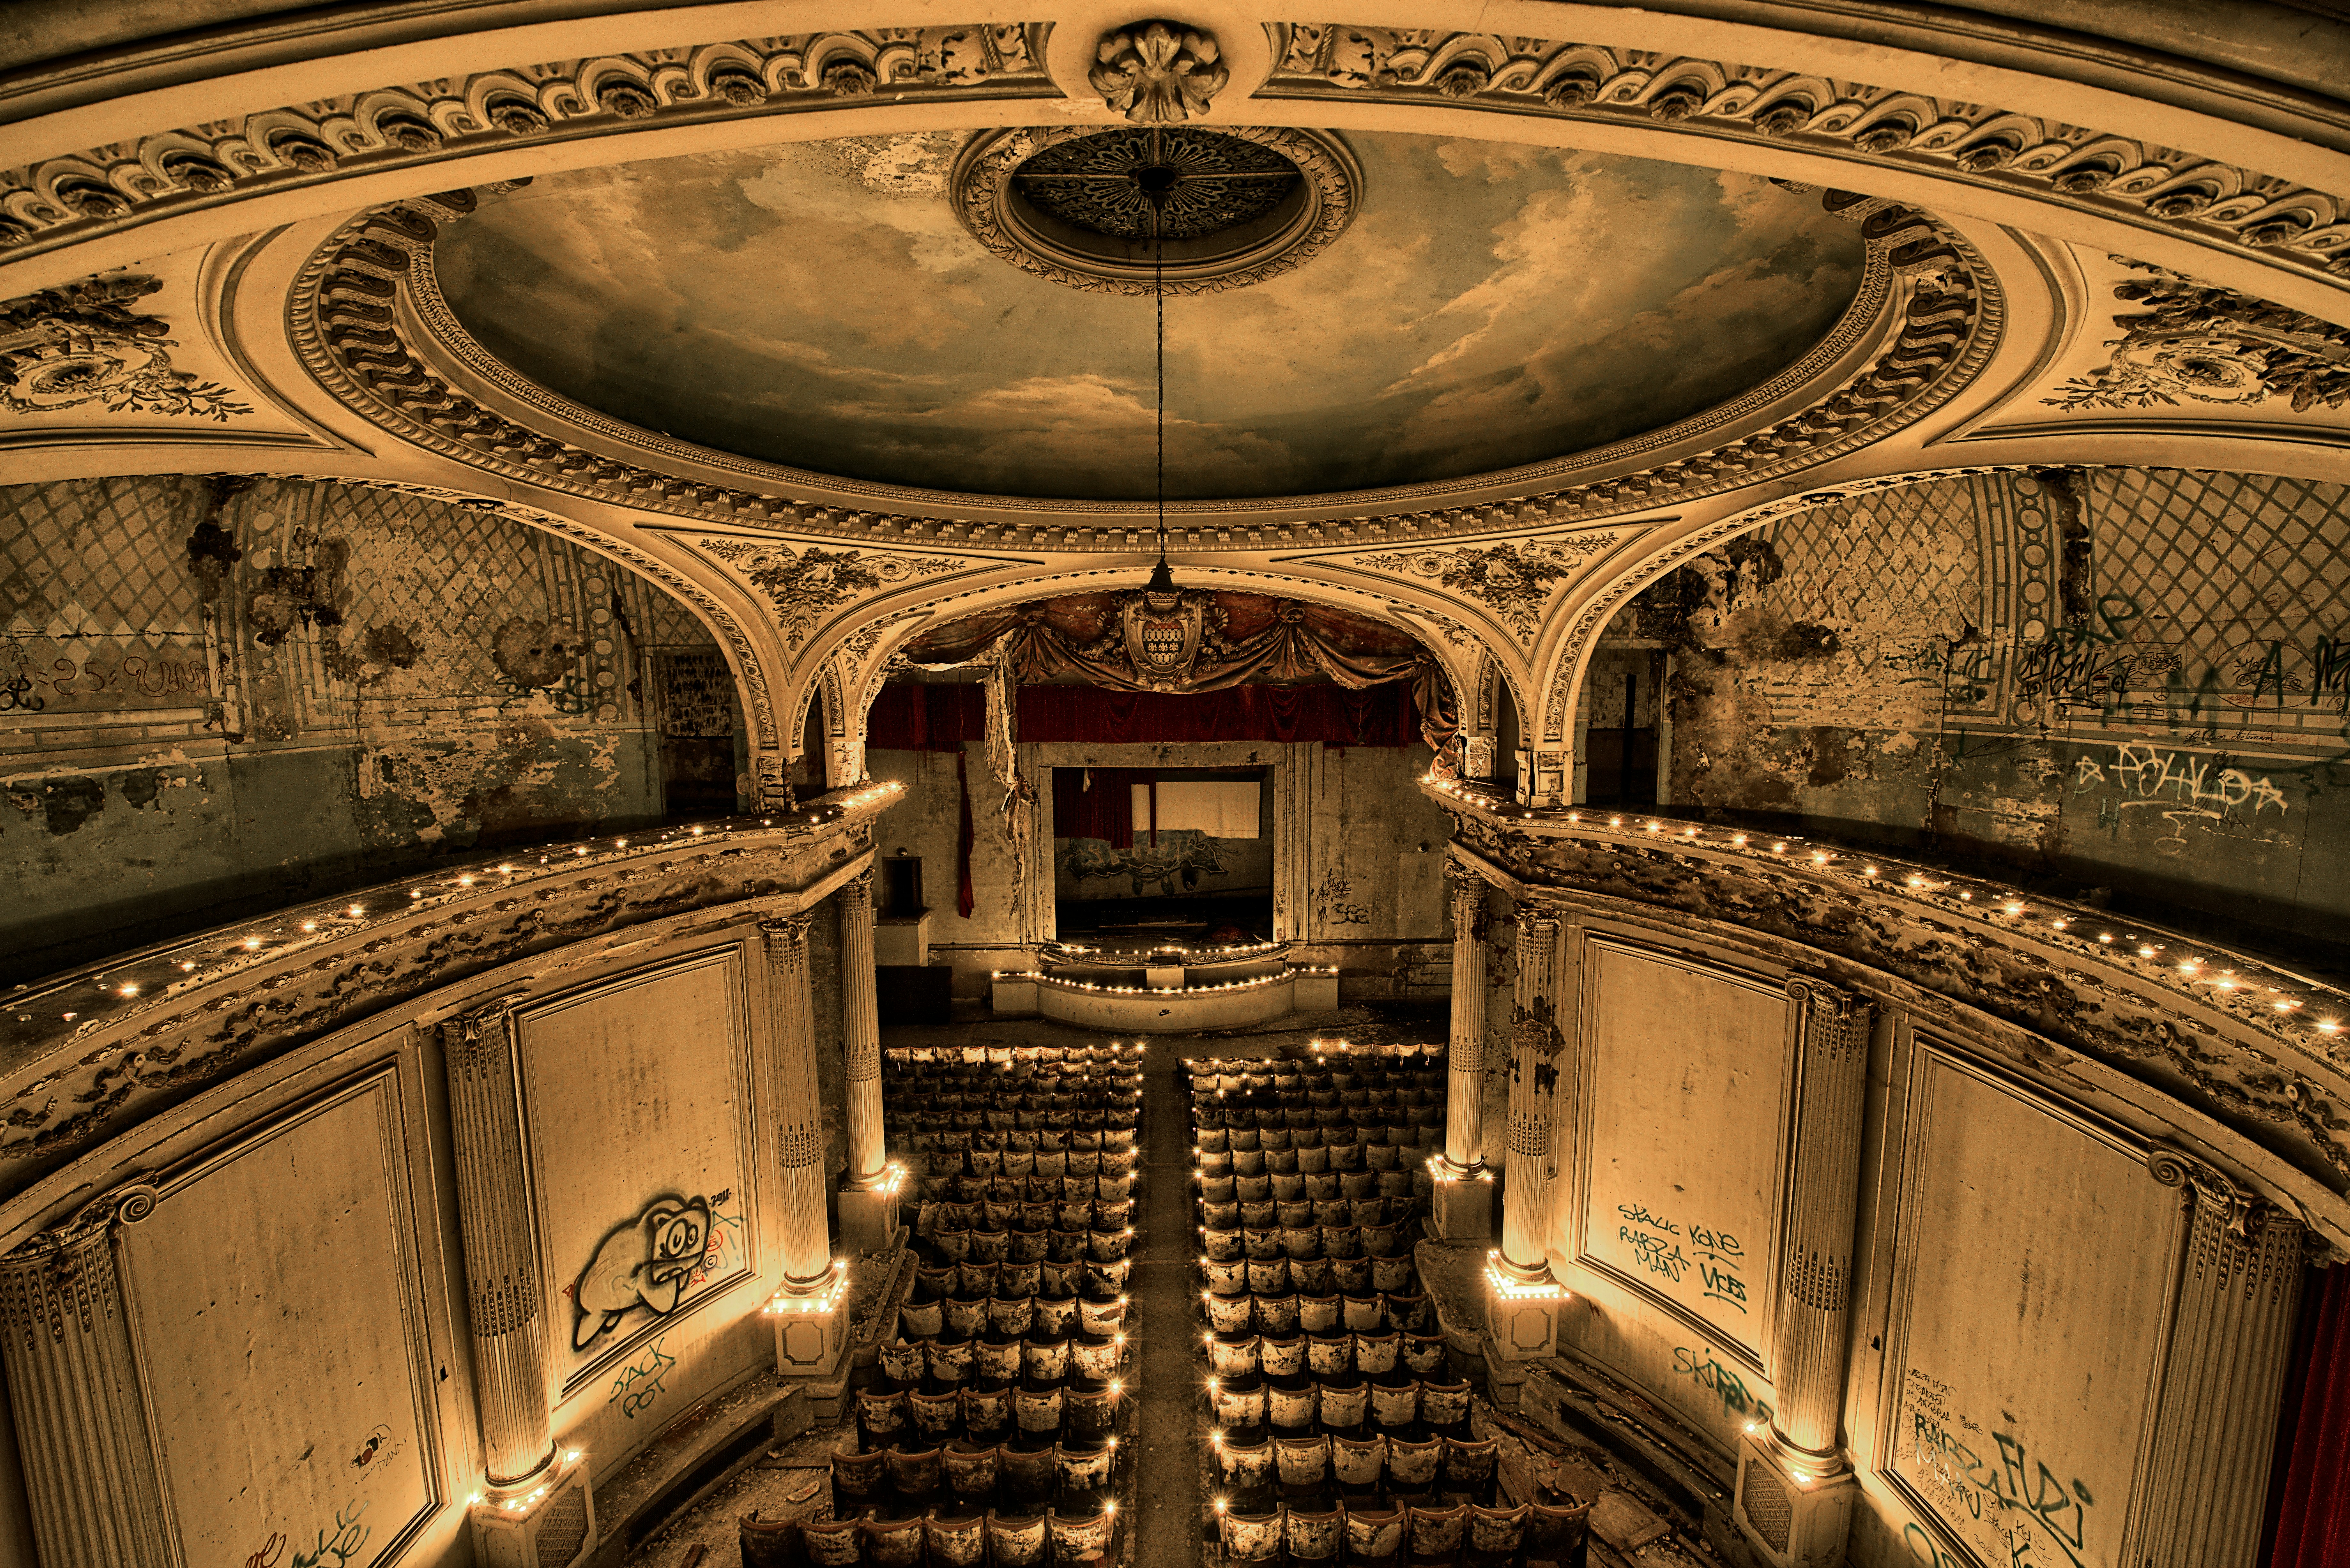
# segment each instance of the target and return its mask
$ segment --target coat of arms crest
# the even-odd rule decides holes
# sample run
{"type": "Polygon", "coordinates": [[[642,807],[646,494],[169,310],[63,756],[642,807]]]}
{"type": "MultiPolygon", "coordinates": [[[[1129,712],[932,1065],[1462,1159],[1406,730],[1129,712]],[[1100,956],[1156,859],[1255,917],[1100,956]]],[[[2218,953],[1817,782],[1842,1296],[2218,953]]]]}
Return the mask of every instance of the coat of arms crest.
{"type": "Polygon", "coordinates": [[[1124,595],[1118,612],[1118,632],[1139,682],[1155,691],[1180,691],[1189,688],[1194,663],[1205,644],[1218,642],[1223,613],[1208,591],[1154,592],[1146,590],[1124,595]]]}

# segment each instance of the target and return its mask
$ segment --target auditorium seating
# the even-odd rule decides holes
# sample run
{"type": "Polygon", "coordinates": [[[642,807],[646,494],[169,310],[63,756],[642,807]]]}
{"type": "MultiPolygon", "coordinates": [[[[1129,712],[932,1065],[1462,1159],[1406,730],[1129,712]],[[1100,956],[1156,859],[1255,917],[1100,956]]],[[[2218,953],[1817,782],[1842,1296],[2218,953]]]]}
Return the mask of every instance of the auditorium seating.
{"type": "MultiPolygon", "coordinates": [[[[798,1544],[812,1568],[927,1564],[933,1568],[1058,1568],[1107,1558],[1115,1542],[1121,1433],[1131,1424],[1124,1384],[1129,1255],[1134,1246],[1140,1091],[1135,1048],[899,1048],[885,1053],[885,1130],[915,1179],[905,1207],[914,1265],[893,1334],[879,1346],[878,1379],[855,1396],[855,1447],[832,1456],[833,1521],[804,1528],[798,1544]]],[[[753,1563],[754,1521],[744,1522],[744,1562],[753,1563]]]]}
{"type": "Polygon", "coordinates": [[[1280,1058],[1194,1058],[1184,1064],[1193,1118],[1200,1309],[1197,1332],[1212,1431],[1208,1453],[1223,1555],[1232,1563],[1492,1565],[1579,1562],[1585,1549],[1584,1508],[1500,1505],[1496,1443],[1474,1435],[1471,1384],[1452,1369],[1445,1338],[1413,1260],[1431,1189],[1425,1164],[1441,1145],[1447,1074],[1440,1048],[1353,1047],[1329,1043],[1280,1058]]]}

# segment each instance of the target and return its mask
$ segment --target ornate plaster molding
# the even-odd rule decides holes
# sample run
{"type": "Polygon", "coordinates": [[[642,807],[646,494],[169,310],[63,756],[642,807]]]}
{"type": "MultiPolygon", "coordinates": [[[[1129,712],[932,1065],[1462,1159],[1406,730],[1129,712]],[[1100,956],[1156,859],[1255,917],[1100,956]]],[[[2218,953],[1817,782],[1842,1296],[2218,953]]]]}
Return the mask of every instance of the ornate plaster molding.
{"type": "Polygon", "coordinates": [[[0,302],[0,409],[16,415],[46,414],[97,402],[108,414],[131,412],[205,418],[223,423],[255,411],[227,386],[174,369],[167,349],[177,346],[168,321],[134,307],[131,302],[160,290],[161,281],[144,274],[120,274],[88,279],[0,302]]]}
{"type": "Polygon", "coordinates": [[[1572,584],[1594,557],[1615,545],[1620,535],[1605,532],[1504,543],[1486,547],[1355,556],[1355,564],[1394,576],[1432,580],[1451,592],[1486,607],[1524,644],[1531,644],[1539,630],[1544,612],[1564,584],[1572,584]]]}
{"type": "Polygon", "coordinates": [[[2350,330],[2233,291],[2208,286],[2150,264],[2117,257],[2117,261],[2152,275],[2115,286],[2115,297],[2147,307],[2112,317],[2124,335],[2105,344],[2113,351],[2106,367],[2064,383],[2043,404],[2066,410],[2139,409],[2188,401],[2225,404],[2258,403],[2284,397],[2297,414],[2314,408],[2338,409],[2350,400],[2350,330]]]}
{"type": "Polygon", "coordinates": [[[1214,34],[1166,21],[1147,21],[1106,33],[1097,45],[1087,80],[1109,109],[1141,125],[1174,124],[1207,114],[1214,97],[1230,80],[1214,34]]]}
{"type": "MultiPolygon", "coordinates": [[[[1066,286],[1127,296],[1149,296],[1154,287],[1154,269],[1144,264],[1098,265],[1051,243],[1023,220],[1012,200],[1014,177],[1024,164],[1049,150],[1103,135],[1132,135],[1082,126],[1028,128],[976,135],[958,157],[949,178],[950,199],[962,225],[983,248],[1021,271],[1066,286]]],[[[1323,251],[1352,223],[1362,182],[1355,158],[1339,139],[1326,133],[1284,128],[1217,126],[1212,134],[1268,149],[1295,167],[1304,182],[1305,200],[1297,214],[1281,231],[1245,249],[1194,263],[1186,253],[1170,255],[1163,273],[1163,292],[1170,297],[1220,292],[1250,286],[1290,272],[1323,251]]]]}
{"type": "Polygon", "coordinates": [[[974,564],[960,557],[915,556],[868,550],[827,551],[812,543],[797,549],[786,542],[733,536],[686,535],[694,550],[718,562],[752,586],[771,606],[786,649],[795,652],[814,635],[830,612],[901,583],[973,568],[974,564]]]}
{"type": "Polygon", "coordinates": [[[2319,276],[2350,284],[2350,194],[2318,192],[2273,176],[2109,132],[1975,104],[1771,67],[1650,53],[1631,47],[1487,34],[1328,23],[1266,24],[1275,65],[1256,97],[1452,103],[1507,113],[1642,122],[1690,134],[1760,141],[2006,191],[2319,276]]]}
{"type": "Polygon", "coordinates": [[[800,816],[772,827],[755,820],[510,851],[505,861],[473,863],[228,927],[69,972],[16,993],[0,1026],[0,1189],[14,1185],[26,1162],[55,1162],[201,1085],[217,1082],[361,1019],[510,962],[628,928],[815,886],[833,867],[868,847],[878,802],[857,802],[812,824],[800,816]]]}
{"type": "Polygon", "coordinates": [[[449,161],[527,140],[567,140],[627,131],[844,108],[844,100],[879,103],[1062,97],[1043,64],[1049,22],[974,22],[953,25],[800,34],[494,68],[460,78],[387,87],[145,136],[0,172],[0,244],[17,253],[47,251],[191,210],[383,171],[449,161]]]}
{"type": "MultiPolygon", "coordinates": [[[[2240,953],[2100,910],[2030,895],[2001,883],[1797,838],[1596,810],[1504,817],[1462,791],[1437,790],[1459,847],[1552,902],[1580,897],[1649,907],[1767,942],[1800,944],[2029,1032],[2213,1116],[2339,1195],[2350,1192],[2350,1064],[2340,1044],[2350,1021],[2350,995],[2240,953]],[[2183,970],[2180,953],[2200,961],[2183,970]]],[[[2067,1071],[2063,1054],[2031,1053],[2035,1068],[2067,1071]]],[[[1835,984],[1865,983],[1850,971],[1834,974],[1835,984]]]]}
{"type": "MultiPolygon", "coordinates": [[[[431,283],[430,249],[440,224],[474,210],[473,194],[460,191],[368,211],[339,228],[305,263],[288,300],[289,337],[302,361],[332,396],[400,439],[505,479],[646,511],[746,526],[858,538],[880,545],[1087,552],[1142,549],[1149,504],[1057,502],[927,492],[806,473],[663,438],[582,409],[498,366],[459,328],[431,283]],[[551,433],[486,406],[451,380],[452,363],[546,416],[551,433]],[[793,497],[794,489],[875,498],[872,511],[793,497]],[[578,443],[590,438],[632,453],[625,459],[578,443]],[[741,481],[686,477],[654,462],[741,481]],[[968,514],[1015,514],[1019,521],[973,521],[968,514]]],[[[1796,364],[1747,392],[1687,421],[1609,446],[1512,471],[1384,491],[1170,505],[1171,546],[1184,552],[1342,548],[1591,523],[1792,476],[1891,436],[1957,395],[1991,356],[2005,317],[2003,294],[1974,247],[1923,213],[1847,192],[1828,192],[1825,204],[1860,225],[1869,251],[1860,291],[1835,328],[1796,364]],[[1395,506],[1382,514],[1263,519],[1261,513],[1395,506]],[[1503,504],[1477,498],[1506,485],[1531,493],[1503,504]]]]}

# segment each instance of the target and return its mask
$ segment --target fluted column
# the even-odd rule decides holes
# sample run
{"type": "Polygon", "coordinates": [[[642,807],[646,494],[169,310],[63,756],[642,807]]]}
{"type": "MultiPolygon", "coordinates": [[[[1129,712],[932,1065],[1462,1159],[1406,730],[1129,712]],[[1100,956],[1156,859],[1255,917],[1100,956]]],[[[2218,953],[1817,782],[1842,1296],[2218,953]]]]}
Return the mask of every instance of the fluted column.
{"type": "Polygon", "coordinates": [[[1547,1282],[1550,1193],[1556,1175],[1552,1140],[1559,1060],[1564,1049],[1555,991],[1560,923],[1553,912],[1523,903],[1518,910],[1517,982],[1513,1013],[1511,1081],[1501,1263],[1504,1272],[1519,1282],[1547,1282]]]}
{"type": "Polygon", "coordinates": [[[1870,1030],[1868,1004],[1861,999],[1808,980],[1794,979],[1786,985],[1795,1029],[1794,1140],[1785,1171],[1783,1240],[1778,1261],[1777,1299],[1769,1345],[1768,1370],[1778,1397],[1771,1430],[1789,1469],[1816,1477],[1842,1469],[1838,1438],[1845,1387],[1846,1336],[1850,1298],[1863,1108],[1870,1030]]]}
{"type": "Polygon", "coordinates": [[[1444,1166],[1456,1179],[1473,1177],[1483,1168],[1482,1097],[1486,952],[1484,910],[1486,884],[1482,877],[1458,862],[1448,860],[1443,870],[1449,883],[1455,935],[1452,955],[1448,1063],[1449,1068],[1444,1166]]]}
{"type": "Polygon", "coordinates": [[[810,916],[795,914],[761,922],[768,962],[769,1050],[775,1085],[781,1243],[786,1294],[816,1294],[826,1289],[832,1272],[823,1165],[824,1146],[821,1090],[816,1068],[811,973],[806,938],[810,916]]]}
{"type": "Polygon", "coordinates": [[[118,1189],[85,1207],[65,1224],[38,1234],[0,1258],[0,1344],[39,1557],[44,1568],[169,1568],[175,1559],[162,1503],[162,1481],[144,1404],[119,1271],[114,1231],[151,1214],[158,1198],[153,1187],[139,1184],[118,1189]]]}
{"type": "Polygon", "coordinates": [[[519,1114],[512,1019],[513,999],[504,999],[441,1024],[476,1376],[476,1392],[487,1480],[494,1490],[517,1489],[543,1470],[554,1457],[547,1394],[547,1330],[519,1114]]]}
{"type": "Polygon", "coordinates": [[[846,1067],[848,1187],[866,1188],[880,1179],[886,1165],[874,945],[873,875],[869,867],[843,884],[837,895],[841,941],[842,1021],[846,1067]]]}
{"type": "Polygon", "coordinates": [[[2146,1493],[2152,1502],[2117,1561],[2158,1563],[2181,1568],[2250,1568],[2257,1562],[2282,1388],[2290,1359],[2292,1329],[2304,1267],[2304,1231],[2296,1221],[2193,1157],[2163,1150],[2147,1162],[2155,1179],[2182,1189],[2188,1235],[2159,1400],[2154,1417],[2155,1445],[2146,1493]]]}

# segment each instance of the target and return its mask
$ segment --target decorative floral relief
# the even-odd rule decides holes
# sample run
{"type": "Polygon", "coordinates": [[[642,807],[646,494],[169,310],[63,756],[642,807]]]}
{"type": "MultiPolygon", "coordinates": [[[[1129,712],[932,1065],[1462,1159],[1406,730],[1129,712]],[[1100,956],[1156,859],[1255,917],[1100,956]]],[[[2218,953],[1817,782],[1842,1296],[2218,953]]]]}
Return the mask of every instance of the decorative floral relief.
{"type": "Polygon", "coordinates": [[[1099,41],[1088,80],[1108,106],[1138,124],[1173,124],[1207,112],[1214,95],[1230,80],[1214,34],[1154,20],[1107,34],[1099,41]]]}
{"type": "Polygon", "coordinates": [[[2067,381],[2043,403],[2067,410],[2142,408],[2189,400],[2210,403],[2257,403],[2285,396],[2296,413],[2318,407],[2338,409],[2350,400],[2350,330],[2232,290],[2208,286],[2151,264],[2114,258],[2151,276],[2117,284],[2115,297],[2147,307],[2112,317],[2124,335],[2105,345],[2114,351],[2106,367],[2067,381]]]}
{"type": "Polygon", "coordinates": [[[1478,601],[1495,612],[1521,639],[1531,640],[1552,595],[1554,585],[1578,576],[1592,556],[1613,545],[1617,536],[1612,532],[1415,555],[1395,554],[1356,557],[1357,564],[1388,573],[1434,581],[1451,592],[1478,601]]]}
{"type": "Polygon", "coordinates": [[[692,542],[702,553],[727,564],[760,589],[772,605],[788,649],[797,649],[811,636],[827,612],[860,596],[900,582],[956,571],[966,564],[953,559],[901,556],[858,550],[829,551],[812,545],[796,550],[787,545],[749,540],[701,538],[692,542]]]}
{"type": "Polygon", "coordinates": [[[161,289],[160,280],[140,274],[92,278],[0,302],[0,404],[18,415],[47,413],[98,401],[109,411],[207,417],[221,422],[253,412],[252,405],[235,400],[230,388],[174,369],[167,349],[176,345],[166,321],[133,308],[131,302],[161,289]]]}

